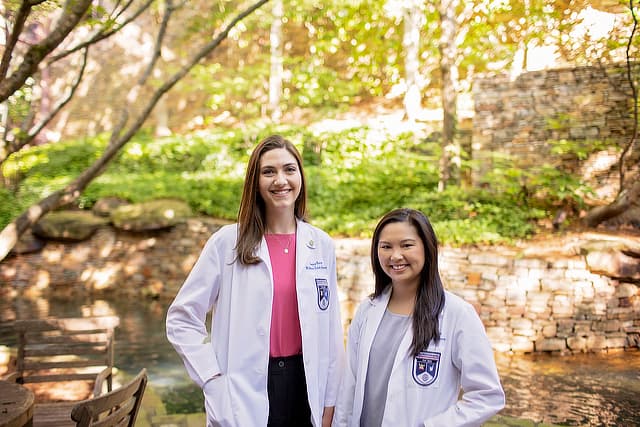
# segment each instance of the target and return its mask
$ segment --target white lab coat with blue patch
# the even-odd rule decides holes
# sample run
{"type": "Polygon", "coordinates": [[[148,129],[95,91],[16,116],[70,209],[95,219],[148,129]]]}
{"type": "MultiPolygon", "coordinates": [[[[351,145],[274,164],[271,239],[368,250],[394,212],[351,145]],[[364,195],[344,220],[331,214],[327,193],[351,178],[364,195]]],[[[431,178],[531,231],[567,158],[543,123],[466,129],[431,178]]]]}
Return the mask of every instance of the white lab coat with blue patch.
{"type": "MultiPolygon", "coordinates": [[[[501,386],[491,346],[479,317],[471,305],[452,293],[445,291],[445,304],[440,316],[440,328],[441,338],[438,344],[431,342],[427,350],[414,357],[409,352],[412,340],[412,326],[407,329],[396,354],[389,381],[382,426],[393,427],[448,427],[479,426],[503,408],[505,403],[505,396],[501,386]]],[[[362,409],[369,354],[376,332],[388,304],[391,292],[391,286],[379,297],[372,300],[368,298],[361,303],[350,326],[347,347],[347,362],[332,426],[348,427],[359,427],[362,409]]]]}
{"type": "MultiPolygon", "coordinates": [[[[169,309],[166,321],[168,339],[182,358],[189,375],[204,391],[208,426],[266,427],[268,416],[267,375],[269,357],[271,313],[273,293],[273,276],[266,240],[262,240],[256,255],[264,261],[247,267],[236,261],[237,224],[225,226],[212,235],[169,309]],[[207,312],[213,308],[210,341],[205,323],[207,312]]],[[[296,239],[296,283],[302,340],[304,366],[313,425],[320,426],[324,406],[335,406],[342,371],[344,352],[343,335],[338,298],[334,243],[326,233],[302,221],[298,221],[296,239]],[[328,287],[329,293],[328,307],[324,299],[328,287]]]]}

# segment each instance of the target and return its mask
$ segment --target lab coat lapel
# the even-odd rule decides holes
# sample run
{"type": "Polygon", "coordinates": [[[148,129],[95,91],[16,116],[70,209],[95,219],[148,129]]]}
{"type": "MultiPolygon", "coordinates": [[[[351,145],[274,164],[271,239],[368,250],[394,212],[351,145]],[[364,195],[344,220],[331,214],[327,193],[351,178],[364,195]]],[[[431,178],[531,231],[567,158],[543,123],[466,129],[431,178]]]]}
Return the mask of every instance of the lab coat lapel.
{"type": "Polygon", "coordinates": [[[261,240],[260,244],[257,250],[256,254],[263,262],[268,272],[268,278],[273,290],[273,275],[271,262],[268,247],[264,235],[261,240]]]}
{"type": "Polygon", "coordinates": [[[296,257],[297,271],[304,271],[311,261],[317,261],[321,251],[318,241],[314,240],[314,234],[312,228],[306,223],[302,221],[298,221],[296,239],[296,257]]]}
{"type": "MultiPolygon", "coordinates": [[[[362,340],[365,347],[360,350],[365,354],[369,354],[377,330],[387,307],[391,292],[390,286],[378,299],[372,301],[373,307],[372,307],[366,323],[364,334],[362,340]]],[[[368,358],[361,358],[366,365],[368,361],[368,358]]]]}
{"type": "MultiPolygon", "coordinates": [[[[413,332],[412,323],[410,323],[407,328],[397,350],[391,372],[390,378],[393,376],[394,372],[402,363],[403,359],[409,355],[410,347],[412,343],[413,339],[413,332]]],[[[409,320],[412,322],[412,319],[409,320]]]]}

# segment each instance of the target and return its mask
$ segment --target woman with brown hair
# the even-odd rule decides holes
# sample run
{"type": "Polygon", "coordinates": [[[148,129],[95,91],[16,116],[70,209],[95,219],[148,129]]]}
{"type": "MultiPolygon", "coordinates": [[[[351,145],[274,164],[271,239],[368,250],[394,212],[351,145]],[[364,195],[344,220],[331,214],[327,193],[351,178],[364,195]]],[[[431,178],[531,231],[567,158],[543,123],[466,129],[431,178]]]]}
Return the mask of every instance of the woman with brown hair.
{"type": "Polygon", "coordinates": [[[331,424],[343,359],[343,335],[338,301],[335,250],[332,240],[326,233],[306,222],[306,186],[300,154],[291,142],[277,134],[263,139],[254,149],[248,163],[237,223],[223,227],[210,238],[167,313],[167,337],[183,360],[190,377],[204,390],[207,426],[327,426],[331,424]],[[210,341],[205,320],[209,310],[213,310],[210,341]]]}

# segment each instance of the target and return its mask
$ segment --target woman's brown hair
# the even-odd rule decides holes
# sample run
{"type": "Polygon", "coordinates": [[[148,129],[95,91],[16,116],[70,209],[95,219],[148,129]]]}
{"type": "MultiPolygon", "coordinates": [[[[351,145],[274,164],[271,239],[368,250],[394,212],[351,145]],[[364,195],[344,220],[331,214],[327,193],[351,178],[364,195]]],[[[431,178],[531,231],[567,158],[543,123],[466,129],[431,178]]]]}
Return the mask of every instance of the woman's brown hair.
{"type": "Polygon", "coordinates": [[[238,224],[238,237],[236,247],[238,260],[245,265],[259,263],[260,259],[256,256],[256,251],[264,234],[266,226],[266,210],[264,202],[259,192],[260,160],[263,154],[274,149],[285,149],[294,156],[297,162],[301,177],[301,186],[300,193],[295,203],[294,214],[297,219],[306,220],[306,183],[300,154],[294,145],[290,141],[279,135],[272,135],[262,140],[254,149],[248,162],[239,211],[237,220],[238,224]]]}

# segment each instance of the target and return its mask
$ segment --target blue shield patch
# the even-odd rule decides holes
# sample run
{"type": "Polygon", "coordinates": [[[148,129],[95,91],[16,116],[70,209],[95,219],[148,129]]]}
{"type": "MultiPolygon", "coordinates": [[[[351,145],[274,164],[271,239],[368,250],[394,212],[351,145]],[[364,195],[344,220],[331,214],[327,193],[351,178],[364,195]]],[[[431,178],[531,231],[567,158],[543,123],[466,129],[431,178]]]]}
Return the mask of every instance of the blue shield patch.
{"type": "Polygon", "coordinates": [[[421,386],[428,386],[435,382],[438,375],[440,358],[441,354],[436,352],[422,351],[414,357],[412,373],[414,381],[421,386]]]}
{"type": "Polygon", "coordinates": [[[322,311],[326,310],[329,306],[329,300],[330,296],[328,283],[326,279],[320,278],[316,278],[315,280],[317,292],[317,300],[318,306],[322,311]]]}

